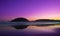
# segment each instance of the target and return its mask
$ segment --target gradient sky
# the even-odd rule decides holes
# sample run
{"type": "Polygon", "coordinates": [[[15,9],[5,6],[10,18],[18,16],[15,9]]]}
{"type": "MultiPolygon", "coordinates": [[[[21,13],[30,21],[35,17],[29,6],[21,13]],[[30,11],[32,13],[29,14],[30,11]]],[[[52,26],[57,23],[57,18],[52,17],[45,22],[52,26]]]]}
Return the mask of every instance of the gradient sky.
{"type": "Polygon", "coordinates": [[[43,19],[60,19],[60,0],[0,0],[0,20],[4,21],[8,20],[7,21],[18,17],[22,17],[26,18],[30,20],[43,19]]]}

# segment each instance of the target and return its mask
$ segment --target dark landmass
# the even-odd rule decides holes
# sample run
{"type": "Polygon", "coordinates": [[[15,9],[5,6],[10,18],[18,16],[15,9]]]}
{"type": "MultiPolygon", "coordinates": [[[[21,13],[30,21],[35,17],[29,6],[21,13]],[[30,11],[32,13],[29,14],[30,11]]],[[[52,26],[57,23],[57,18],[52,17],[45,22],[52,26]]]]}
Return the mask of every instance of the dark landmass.
{"type": "MultiPolygon", "coordinates": [[[[28,22],[30,21],[25,18],[17,18],[15,19],[14,19],[11,21],[9,22],[28,22]]],[[[14,27],[16,29],[24,29],[28,27],[28,25],[15,25],[11,26],[14,27]]]]}
{"type": "Polygon", "coordinates": [[[56,20],[48,19],[38,19],[34,21],[29,21],[28,19],[24,18],[17,18],[10,21],[11,22],[60,22],[60,20],[56,20]]]}
{"type": "Polygon", "coordinates": [[[35,22],[60,22],[60,20],[56,20],[44,19],[39,19],[34,21],[35,22]]]}
{"type": "MultiPolygon", "coordinates": [[[[29,21],[28,19],[24,18],[17,18],[10,21],[11,22],[60,22],[60,20],[56,20],[44,19],[40,19],[33,21],[29,21]]],[[[28,27],[30,25],[15,25],[11,26],[14,27],[16,29],[24,29],[28,27]]],[[[56,25],[60,25],[60,24],[40,24],[38,25],[34,25],[37,26],[51,26],[56,25]]]]}
{"type": "MultiPolygon", "coordinates": [[[[60,22],[60,20],[56,20],[46,19],[39,19],[32,22],[60,22]]],[[[38,26],[51,26],[56,25],[60,25],[60,24],[41,24],[39,25],[35,25],[38,26]]]]}
{"type": "Polygon", "coordinates": [[[10,21],[11,22],[28,22],[30,21],[25,18],[17,18],[10,21]]]}

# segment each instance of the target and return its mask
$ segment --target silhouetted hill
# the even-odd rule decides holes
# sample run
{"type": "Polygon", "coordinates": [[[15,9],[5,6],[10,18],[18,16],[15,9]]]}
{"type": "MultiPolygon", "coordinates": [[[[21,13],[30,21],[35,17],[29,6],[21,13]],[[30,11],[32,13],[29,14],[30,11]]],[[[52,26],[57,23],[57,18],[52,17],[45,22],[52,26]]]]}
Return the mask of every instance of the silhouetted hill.
{"type": "Polygon", "coordinates": [[[30,21],[25,18],[16,18],[10,21],[13,22],[28,22],[30,21]]]}
{"type": "MultiPolygon", "coordinates": [[[[28,22],[30,21],[25,18],[17,18],[10,21],[13,22],[28,22]]],[[[30,25],[15,25],[11,26],[14,27],[16,29],[24,29],[28,27],[30,25]]]]}
{"type": "Polygon", "coordinates": [[[37,19],[39,20],[35,20],[35,22],[60,22],[60,20],[56,20],[44,19],[37,19]]]}

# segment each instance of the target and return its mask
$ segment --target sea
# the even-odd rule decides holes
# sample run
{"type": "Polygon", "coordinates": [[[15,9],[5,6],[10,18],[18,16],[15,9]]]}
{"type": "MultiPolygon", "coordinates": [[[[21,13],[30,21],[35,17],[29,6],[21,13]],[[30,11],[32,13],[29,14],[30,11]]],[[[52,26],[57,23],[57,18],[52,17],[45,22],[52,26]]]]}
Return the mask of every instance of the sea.
{"type": "Polygon", "coordinates": [[[34,26],[36,25],[33,26],[31,25],[24,29],[17,29],[11,26],[6,26],[8,25],[2,26],[0,24],[0,36],[60,36],[60,25],[56,25],[44,26],[34,26]]]}

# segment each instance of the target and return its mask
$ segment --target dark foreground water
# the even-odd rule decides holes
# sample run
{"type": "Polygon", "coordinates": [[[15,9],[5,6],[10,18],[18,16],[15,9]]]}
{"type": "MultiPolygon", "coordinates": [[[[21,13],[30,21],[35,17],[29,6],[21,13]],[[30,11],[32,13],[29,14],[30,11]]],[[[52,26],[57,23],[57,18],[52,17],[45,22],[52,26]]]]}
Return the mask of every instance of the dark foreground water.
{"type": "Polygon", "coordinates": [[[60,36],[60,25],[55,25],[51,26],[29,26],[25,29],[15,29],[14,27],[8,26],[0,26],[0,36],[60,36]]]}

